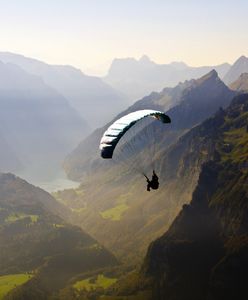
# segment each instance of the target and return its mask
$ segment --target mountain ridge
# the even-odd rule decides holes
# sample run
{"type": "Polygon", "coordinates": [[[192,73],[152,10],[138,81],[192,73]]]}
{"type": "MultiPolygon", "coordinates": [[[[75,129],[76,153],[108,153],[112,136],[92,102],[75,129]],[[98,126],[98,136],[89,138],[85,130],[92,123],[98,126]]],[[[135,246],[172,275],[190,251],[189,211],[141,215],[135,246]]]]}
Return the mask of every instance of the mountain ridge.
{"type": "Polygon", "coordinates": [[[160,91],[165,86],[170,87],[174,87],[180,82],[201,76],[208,72],[212,69],[216,69],[222,78],[229,69],[230,65],[226,63],[216,66],[191,67],[182,62],[174,62],[167,64],[155,64],[148,56],[144,55],[139,59],[137,60],[133,58],[114,59],[107,74],[104,78],[105,81],[128,96],[132,103],[137,99],[141,98],[152,91],[160,91]]]}
{"type": "Polygon", "coordinates": [[[104,82],[99,77],[85,75],[80,69],[67,65],[51,65],[38,60],[21,55],[8,52],[0,52],[0,61],[17,65],[28,73],[39,76],[49,86],[56,90],[65,97],[72,107],[77,110],[86,121],[91,128],[95,129],[120,110],[124,108],[126,103],[125,97],[104,82]],[[95,106],[102,106],[101,114],[96,111],[95,106]]]}
{"type": "Polygon", "coordinates": [[[67,100],[54,89],[46,85],[40,77],[28,73],[16,65],[0,63],[0,119],[1,133],[5,142],[21,163],[13,169],[12,161],[4,163],[2,171],[15,171],[28,168],[34,176],[42,176],[45,166],[49,168],[49,171],[53,174],[57,172],[64,157],[78,142],[88,131],[87,124],[79,115],[75,109],[71,107],[67,100]]]}

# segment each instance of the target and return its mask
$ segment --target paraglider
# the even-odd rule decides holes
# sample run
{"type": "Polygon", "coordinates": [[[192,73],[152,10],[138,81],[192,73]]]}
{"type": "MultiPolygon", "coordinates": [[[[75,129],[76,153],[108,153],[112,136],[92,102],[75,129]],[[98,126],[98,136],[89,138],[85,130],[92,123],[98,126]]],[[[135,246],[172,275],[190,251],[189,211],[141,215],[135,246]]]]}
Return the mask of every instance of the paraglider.
{"type": "Polygon", "coordinates": [[[159,184],[158,177],[154,170],[153,171],[152,179],[150,181],[149,179],[144,173],[145,178],[146,176],[147,182],[147,191],[151,192],[150,191],[151,188],[155,190],[159,188],[159,184]]]}
{"type": "MultiPolygon", "coordinates": [[[[131,131],[140,123],[142,123],[142,120],[148,119],[152,119],[152,122],[155,120],[165,124],[171,122],[170,118],[164,112],[153,110],[147,109],[145,110],[139,110],[128,114],[118,119],[112,124],[108,128],[104,133],[101,139],[99,147],[101,151],[101,157],[105,159],[112,159],[116,148],[123,136],[125,136],[131,131]]],[[[150,191],[150,188],[154,189],[158,189],[159,186],[158,177],[153,169],[153,175],[151,180],[143,173],[145,172],[140,172],[146,177],[147,181],[147,191],[150,191]]],[[[139,137],[145,135],[149,128],[153,128],[152,123],[143,125],[143,128],[138,130],[135,134],[139,137]]],[[[133,145],[132,145],[135,135],[134,135],[125,142],[123,148],[132,149],[133,145]]],[[[155,134],[152,134],[152,138],[148,137],[147,138],[146,144],[152,148],[152,139],[156,139],[155,134]]],[[[129,157],[134,156],[138,157],[137,153],[142,152],[142,149],[136,150],[135,153],[129,154],[129,157]]],[[[139,144],[144,144],[144,142],[142,143],[140,142],[139,144]]],[[[153,154],[149,156],[154,156],[153,154]]]]}

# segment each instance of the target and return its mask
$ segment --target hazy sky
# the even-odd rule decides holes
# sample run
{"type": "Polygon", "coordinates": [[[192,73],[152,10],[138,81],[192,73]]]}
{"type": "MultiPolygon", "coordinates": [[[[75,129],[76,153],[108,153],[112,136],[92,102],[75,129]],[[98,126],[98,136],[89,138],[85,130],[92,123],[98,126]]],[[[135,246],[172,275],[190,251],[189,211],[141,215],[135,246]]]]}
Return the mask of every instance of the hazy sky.
{"type": "Polygon", "coordinates": [[[101,71],[116,57],[139,57],[145,53],[158,63],[168,63],[172,61],[183,61],[190,65],[213,65],[227,61],[231,63],[243,54],[248,56],[248,0],[242,0],[154,0],[0,0],[0,51],[9,51],[40,59],[49,63],[62,64],[71,64],[87,71],[95,69],[101,71]]]}

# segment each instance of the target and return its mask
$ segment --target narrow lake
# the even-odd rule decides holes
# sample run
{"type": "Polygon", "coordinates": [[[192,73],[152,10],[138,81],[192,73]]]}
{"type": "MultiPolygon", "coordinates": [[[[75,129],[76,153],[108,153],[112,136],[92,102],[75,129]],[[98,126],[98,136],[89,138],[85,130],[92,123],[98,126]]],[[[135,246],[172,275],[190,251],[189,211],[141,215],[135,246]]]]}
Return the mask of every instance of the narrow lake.
{"type": "Polygon", "coordinates": [[[24,171],[15,173],[18,176],[25,180],[29,183],[39,187],[50,193],[55,191],[67,189],[71,188],[75,188],[79,187],[80,183],[78,182],[73,181],[67,178],[65,172],[61,168],[61,170],[55,173],[51,174],[52,173],[45,174],[43,173],[42,175],[38,176],[29,170],[24,171]]]}

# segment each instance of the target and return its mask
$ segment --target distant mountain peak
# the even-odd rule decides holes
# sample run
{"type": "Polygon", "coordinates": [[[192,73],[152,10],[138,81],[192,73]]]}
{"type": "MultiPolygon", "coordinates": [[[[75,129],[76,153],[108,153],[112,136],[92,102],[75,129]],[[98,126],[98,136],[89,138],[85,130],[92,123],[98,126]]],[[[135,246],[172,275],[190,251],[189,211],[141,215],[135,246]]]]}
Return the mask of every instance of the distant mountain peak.
{"type": "Polygon", "coordinates": [[[5,183],[9,181],[9,180],[13,180],[17,179],[17,176],[11,173],[0,173],[0,183],[5,183]]]}
{"type": "Polygon", "coordinates": [[[247,57],[243,55],[237,59],[231,68],[225,76],[224,78],[224,82],[228,83],[226,84],[230,84],[233,82],[237,80],[242,73],[247,73],[248,71],[248,57],[247,57]]]}
{"type": "Polygon", "coordinates": [[[177,70],[181,70],[187,68],[188,66],[187,64],[182,61],[174,61],[169,64],[169,65],[177,69],[177,70]]]}
{"type": "Polygon", "coordinates": [[[150,58],[146,55],[145,55],[141,56],[141,58],[139,60],[139,62],[144,63],[153,63],[150,58]]]}
{"type": "Polygon", "coordinates": [[[245,55],[240,56],[238,59],[237,59],[235,63],[242,63],[247,61],[248,59],[245,55]]]}
{"type": "Polygon", "coordinates": [[[238,68],[243,68],[248,66],[248,57],[247,57],[243,55],[241,56],[234,62],[233,67],[238,68]]]}
{"type": "Polygon", "coordinates": [[[197,84],[200,85],[206,82],[220,80],[217,72],[215,72],[217,71],[213,69],[213,70],[210,71],[210,72],[198,79],[196,81],[197,84]]]}
{"type": "Polygon", "coordinates": [[[209,77],[207,78],[214,77],[214,78],[218,77],[218,74],[216,70],[214,69],[212,70],[203,77],[209,77]]]}
{"type": "Polygon", "coordinates": [[[235,62],[234,67],[235,65],[247,68],[248,64],[248,57],[244,56],[242,56],[235,62]]]}

